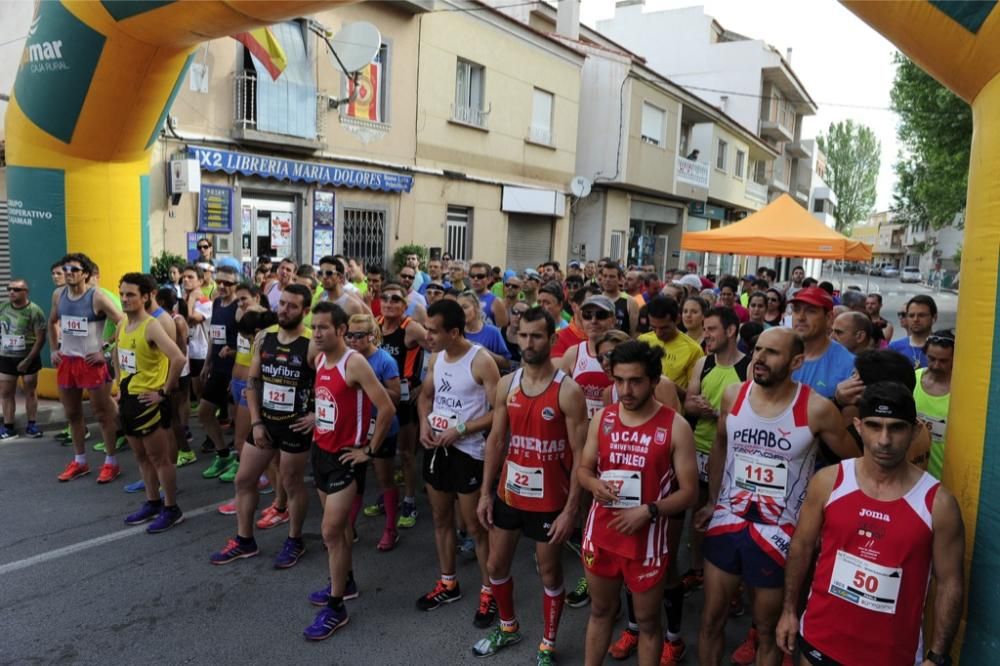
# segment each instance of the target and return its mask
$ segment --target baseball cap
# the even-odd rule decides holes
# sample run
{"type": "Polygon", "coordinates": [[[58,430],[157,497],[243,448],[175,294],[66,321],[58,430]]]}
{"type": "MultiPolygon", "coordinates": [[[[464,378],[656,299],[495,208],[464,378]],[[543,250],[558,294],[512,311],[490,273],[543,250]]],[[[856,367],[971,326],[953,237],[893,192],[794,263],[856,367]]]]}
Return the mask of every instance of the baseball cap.
{"type": "Polygon", "coordinates": [[[697,262],[693,261],[689,261],[686,263],[686,267],[690,269],[692,268],[697,269],[697,262]]]}
{"type": "Polygon", "coordinates": [[[539,273],[533,269],[526,269],[523,274],[524,280],[531,279],[541,282],[541,278],[539,273]]]}
{"type": "Polygon", "coordinates": [[[615,312],[615,307],[611,299],[603,295],[592,295],[585,299],[581,306],[581,310],[589,306],[594,306],[599,308],[608,312],[615,312]]]}
{"type": "Polygon", "coordinates": [[[444,291],[445,287],[441,283],[433,281],[427,284],[426,289],[434,289],[444,291]]]}
{"type": "Polygon", "coordinates": [[[742,280],[745,281],[752,281],[750,282],[757,280],[757,276],[753,274],[747,274],[743,276],[742,280]]]}
{"type": "Polygon", "coordinates": [[[582,266],[581,262],[577,261],[573,261],[569,262],[568,267],[577,269],[582,268],[582,266]]]}
{"type": "Polygon", "coordinates": [[[823,289],[818,287],[807,287],[796,292],[789,302],[800,302],[823,308],[825,310],[830,311],[834,308],[834,303],[831,295],[823,289]]]}
{"type": "Polygon", "coordinates": [[[674,283],[700,290],[702,285],[701,280],[697,275],[691,274],[687,274],[674,281],[674,283]]]}

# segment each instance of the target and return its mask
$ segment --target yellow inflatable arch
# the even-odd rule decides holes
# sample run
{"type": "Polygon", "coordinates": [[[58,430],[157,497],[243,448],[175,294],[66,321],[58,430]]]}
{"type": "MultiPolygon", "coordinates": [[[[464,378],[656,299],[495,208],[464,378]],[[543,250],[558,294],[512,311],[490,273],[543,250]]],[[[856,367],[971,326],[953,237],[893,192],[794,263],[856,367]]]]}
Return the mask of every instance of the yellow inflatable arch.
{"type": "MultiPolygon", "coordinates": [[[[69,249],[88,253],[109,277],[148,266],[149,154],[199,43],[319,10],[339,0],[285,1],[64,0],[40,2],[29,33],[6,120],[6,147],[12,271],[37,285],[47,284],[49,264],[69,249]]],[[[989,435],[1000,436],[1000,342],[997,281],[1000,222],[1000,12],[995,1],[921,0],[894,1],[846,0],[847,7],[887,37],[936,78],[972,104],[975,120],[963,258],[964,276],[958,315],[959,338],[944,473],[945,483],[957,494],[967,523],[969,592],[968,615],[955,653],[971,664],[993,663],[999,642],[992,622],[1000,617],[1000,444],[989,445],[989,435]]]]}

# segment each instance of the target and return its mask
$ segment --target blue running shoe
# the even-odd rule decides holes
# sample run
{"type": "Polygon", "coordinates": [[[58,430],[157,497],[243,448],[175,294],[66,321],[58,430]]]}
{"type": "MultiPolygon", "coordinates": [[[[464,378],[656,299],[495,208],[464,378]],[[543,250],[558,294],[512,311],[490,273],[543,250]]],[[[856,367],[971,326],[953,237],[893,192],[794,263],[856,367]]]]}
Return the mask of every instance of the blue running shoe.
{"type": "Polygon", "coordinates": [[[34,423],[31,423],[26,426],[25,431],[25,436],[32,438],[41,438],[44,434],[40,428],[34,423]]]}
{"type": "Polygon", "coordinates": [[[164,507],[155,520],[146,529],[147,533],[151,534],[155,534],[163,532],[184,521],[184,517],[182,511],[176,506],[169,508],[164,507]]]}
{"type": "Polygon", "coordinates": [[[319,611],[312,625],[306,628],[303,632],[304,637],[309,640],[316,641],[325,640],[331,636],[339,629],[348,623],[349,619],[346,608],[336,611],[327,606],[319,611]]]}
{"type": "Polygon", "coordinates": [[[144,481],[141,479],[137,481],[130,484],[128,484],[124,487],[124,492],[131,494],[142,492],[146,489],[145,488],[144,481]]]}
{"type": "Polygon", "coordinates": [[[322,588],[310,594],[308,598],[310,604],[320,607],[325,607],[328,602],[330,594],[330,582],[328,578],[326,585],[322,588]]]}
{"type": "Polygon", "coordinates": [[[9,429],[2,425],[0,425],[0,440],[5,440],[12,439],[17,437],[16,431],[12,429],[9,429]]]}
{"type": "Polygon", "coordinates": [[[305,548],[302,540],[289,537],[285,540],[282,548],[274,562],[274,568],[279,569],[285,569],[293,567],[305,553],[305,548]]]}
{"type": "Polygon", "coordinates": [[[154,519],[161,513],[162,504],[154,504],[146,500],[141,506],[139,510],[127,516],[124,521],[128,525],[138,525],[154,519]]]}
{"type": "Polygon", "coordinates": [[[241,543],[239,537],[234,537],[228,541],[227,545],[222,550],[212,554],[210,557],[210,562],[215,565],[224,565],[239,559],[250,558],[259,554],[259,550],[256,542],[252,540],[248,543],[241,543]]]}

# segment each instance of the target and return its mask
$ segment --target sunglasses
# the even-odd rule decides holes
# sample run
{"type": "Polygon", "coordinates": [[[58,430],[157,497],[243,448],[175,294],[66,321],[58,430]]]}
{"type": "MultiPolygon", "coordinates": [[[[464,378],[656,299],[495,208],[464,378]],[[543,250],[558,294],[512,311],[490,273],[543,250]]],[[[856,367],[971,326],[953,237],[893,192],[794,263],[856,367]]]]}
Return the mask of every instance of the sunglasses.
{"type": "Polygon", "coordinates": [[[401,303],[405,302],[405,298],[396,294],[382,294],[379,299],[383,302],[401,303]]]}
{"type": "Polygon", "coordinates": [[[470,274],[469,278],[478,280],[482,279],[486,279],[488,277],[487,274],[484,274],[478,273],[476,274],[470,274]]]}
{"type": "Polygon", "coordinates": [[[504,286],[507,288],[520,289],[521,285],[519,284],[509,283],[504,286]]]}
{"type": "Polygon", "coordinates": [[[413,280],[415,276],[414,275],[406,274],[400,274],[399,277],[402,280],[413,280]]]}
{"type": "Polygon", "coordinates": [[[344,334],[345,339],[352,340],[361,340],[366,338],[372,335],[371,330],[366,332],[348,332],[344,334]]]}
{"type": "Polygon", "coordinates": [[[523,316],[527,311],[527,309],[521,310],[516,310],[516,309],[511,311],[513,317],[514,316],[523,316]]]}
{"type": "Polygon", "coordinates": [[[434,288],[429,288],[425,290],[425,294],[429,294],[434,295],[439,294],[443,294],[444,292],[443,290],[434,288]]]}
{"type": "Polygon", "coordinates": [[[209,249],[211,246],[207,244],[202,244],[197,246],[199,248],[198,249],[202,250],[209,249]]]}
{"type": "Polygon", "coordinates": [[[949,336],[931,335],[926,340],[927,344],[932,344],[942,346],[954,346],[955,342],[954,338],[949,336]]]}
{"type": "Polygon", "coordinates": [[[230,287],[235,286],[238,282],[226,280],[216,279],[216,284],[221,286],[230,287]]]}
{"type": "Polygon", "coordinates": [[[65,273],[74,273],[83,271],[83,267],[68,265],[64,265],[62,268],[65,273]]]}
{"type": "Polygon", "coordinates": [[[321,272],[323,276],[328,277],[332,277],[336,275],[341,275],[343,274],[338,271],[327,270],[321,272]]]}
{"type": "Polygon", "coordinates": [[[592,310],[581,313],[581,318],[586,321],[597,320],[605,320],[611,318],[612,313],[602,310],[592,310]]]}
{"type": "Polygon", "coordinates": [[[25,288],[16,287],[12,286],[8,286],[7,289],[10,292],[25,292],[28,290],[25,288]]]}

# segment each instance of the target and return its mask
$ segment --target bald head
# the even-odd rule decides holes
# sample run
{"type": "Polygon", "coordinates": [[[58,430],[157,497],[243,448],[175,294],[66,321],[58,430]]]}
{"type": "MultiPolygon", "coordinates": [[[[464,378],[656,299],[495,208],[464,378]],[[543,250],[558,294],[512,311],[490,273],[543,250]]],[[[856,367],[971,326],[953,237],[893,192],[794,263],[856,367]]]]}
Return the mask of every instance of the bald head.
{"type": "Polygon", "coordinates": [[[773,327],[762,332],[758,338],[758,346],[762,345],[766,342],[767,346],[788,353],[789,356],[797,356],[805,353],[805,348],[803,338],[796,333],[792,329],[784,327],[773,327]]]}
{"type": "Polygon", "coordinates": [[[869,317],[856,311],[849,311],[836,316],[832,327],[831,338],[836,341],[855,354],[866,349],[870,348],[873,335],[873,326],[869,317]]]}
{"type": "Polygon", "coordinates": [[[758,336],[754,351],[753,362],[753,379],[756,384],[765,387],[775,387],[790,381],[791,373],[799,368],[804,360],[805,348],[803,339],[790,329],[782,327],[774,327],[764,331],[758,336]]]}

